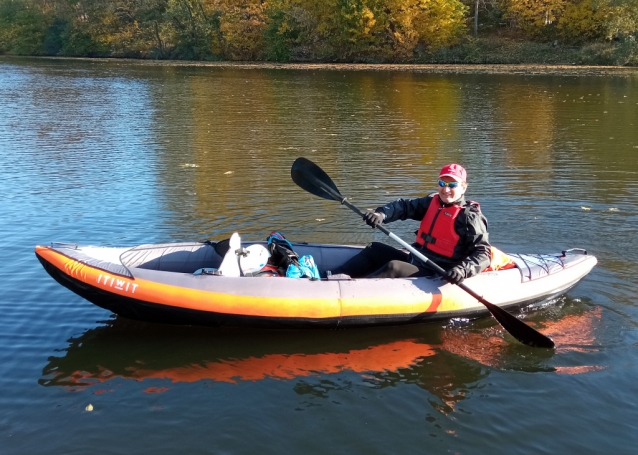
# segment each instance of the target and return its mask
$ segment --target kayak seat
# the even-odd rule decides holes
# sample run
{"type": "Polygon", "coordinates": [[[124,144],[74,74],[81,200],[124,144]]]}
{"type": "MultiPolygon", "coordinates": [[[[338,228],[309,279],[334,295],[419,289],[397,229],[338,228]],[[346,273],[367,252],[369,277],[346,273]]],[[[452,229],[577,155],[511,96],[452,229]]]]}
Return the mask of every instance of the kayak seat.
{"type": "Polygon", "coordinates": [[[207,268],[218,268],[222,262],[223,256],[218,255],[213,246],[203,243],[192,243],[148,245],[142,245],[126,251],[120,256],[120,260],[123,265],[130,268],[137,268],[170,272],[183,273],[192,273],[198,269],[207,268]]]}

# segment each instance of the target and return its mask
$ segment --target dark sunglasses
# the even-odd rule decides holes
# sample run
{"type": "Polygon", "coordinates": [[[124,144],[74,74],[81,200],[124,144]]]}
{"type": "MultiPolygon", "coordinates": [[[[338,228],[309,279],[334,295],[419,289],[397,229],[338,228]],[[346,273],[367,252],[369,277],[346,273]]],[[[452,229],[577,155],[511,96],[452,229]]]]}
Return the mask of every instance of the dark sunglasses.
{"type": "Polygon", "coordinates": [[[460,184],[460,182],[453,181],[451,182],[446,182],[442,180],[438,180],[438,185],[443,188],[448,187],[451,189],[453,189],[459,186],[460,184]]]}

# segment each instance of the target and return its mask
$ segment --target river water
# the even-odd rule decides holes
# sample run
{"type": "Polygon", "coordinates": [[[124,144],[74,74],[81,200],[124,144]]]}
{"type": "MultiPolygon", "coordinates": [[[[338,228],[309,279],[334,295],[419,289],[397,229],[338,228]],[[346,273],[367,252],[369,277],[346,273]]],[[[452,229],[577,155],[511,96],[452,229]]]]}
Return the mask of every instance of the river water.
{"type": "MultiPolygon", "coordinates": [[[[2,259],[0,263],[0,452],[4,454],[279,453],[632,454],[638,445],[638,252],[638,72],[614,76],[453,74],[151,66],[122,62],[4,58],[0,60],[0,168],[2,259]],[[119,246],[187,240],[223,239],[236,231],[248,240],[263,240],[273,230],[281,230],[290,240],[350,244],[386,240],[342,206],[308,195],[290,180],[290,166],[297,156],[307,156],[325,169],[345,196],[362,209],[431,192],[441,165],[460,161],[469,171],[468,197],[479,202],[490,223],[491,243],[508,252],[551,253],[574,247],[586,248],[600,263],[578,286],[552,304],[523,314],[525,321],[554,338],[558,348],[551,352],[520,346],[490,318],[400,327],[330,331],[285,331],[179,327],[141,323],[119,318],[73,294],[49,277],[34,257],[33,246],[54,241],[119,246]]],[[[389,226],[397,235],[411,240],[416,222],[400,222],[389,226]]]]}

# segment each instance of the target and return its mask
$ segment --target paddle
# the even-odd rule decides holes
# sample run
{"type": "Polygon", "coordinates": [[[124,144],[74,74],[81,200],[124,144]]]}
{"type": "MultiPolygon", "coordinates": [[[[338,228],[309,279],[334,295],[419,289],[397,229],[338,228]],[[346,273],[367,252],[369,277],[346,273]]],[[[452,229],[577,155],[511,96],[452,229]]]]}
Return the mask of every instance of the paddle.
{"type": "MultiPolygon", "coordinates": [[[[300,187],[310,193],[325,199],[337,201],[362,217],[364,215],[358,208],[351,204],[342,196],[334,183],[330,178],[318,165],[303,157],[298,157],[291,167],[291,179],[300,187]]],[[[481,303],[486,306],[492,315],[503,327],[507,331],[521,343],[534,347],[553,348],[555,343],[548,337],[537,331],[503,309],[489,302],[462,283],[457,285],[481,303]]],[[[425,263],[429,261],[431,267],[442,276],[446,271],[430,260],[410,245],[381,225],[377,228],[404,247],[425,263]]]]}

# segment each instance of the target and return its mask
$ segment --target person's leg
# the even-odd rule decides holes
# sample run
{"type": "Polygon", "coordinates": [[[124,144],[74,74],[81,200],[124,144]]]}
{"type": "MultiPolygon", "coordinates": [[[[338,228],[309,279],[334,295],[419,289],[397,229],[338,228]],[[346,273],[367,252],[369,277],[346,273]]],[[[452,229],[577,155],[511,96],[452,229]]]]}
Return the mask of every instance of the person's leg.
{"type": "Polygon", "coordinates": [[[412,264],[401,260],[392,260],[374,272],[365,277],[368,278],[392,278],[415,277],[430,276],[431,272],[427,270],[423,270],[412,264]]]}
{"type": "Polygon", "coordinates": [[[394,260],[406,262],[409,257],[408,253],[399,250],[389,245],[377,242],[373,242],[365,248],[359,253],[350,259],[343,265],[332,271],[333,274],[346,274],[354,278],[362,278],[379,269],[389,262],[394,260]]]}

